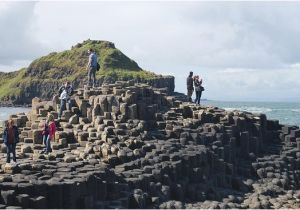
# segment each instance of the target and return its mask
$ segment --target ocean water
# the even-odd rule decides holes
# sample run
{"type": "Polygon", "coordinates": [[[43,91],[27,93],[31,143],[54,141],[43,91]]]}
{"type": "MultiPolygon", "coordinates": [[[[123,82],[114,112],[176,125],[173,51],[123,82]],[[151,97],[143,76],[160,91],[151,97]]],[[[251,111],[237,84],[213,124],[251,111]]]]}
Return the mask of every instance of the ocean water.
{"type": "Polygon", "coordinates": [[[3,121],[8,119],[10,115],[18,113],[24,113],[22,112],[26,113],[30,111],[31,109],[32,108],[18,107],[0,107],[0,127],[4,126],[3,125],[3,121]]]}
{"type": "Polygon", "coordinates": [[[300,103],[290,102],[231,102],[217,101],[213,101],[207,100],[209,101],[203,101],[202,104],[211,105],[223,108],[230,111],[234,110],[238,110],[250,112],[255,113],[262,113],[266,114],[267,118],[270,119],[274,119],[278,120],[282,124],[295,125],[300,126],[300,103]]]}
{"type": "MultiPolygon", "coordinates": [[[[268,119],[278,119],[281,124],[285,124],[294,125],[300,126],[300,103],[278,102],[234,102],[214,101],[208,100],[206,101],[202,101],[202,104],[207,105],[211,105],[223,108],[230,111],[234,110],[238,110],[256,113],[265,113],[268,119]]],[[[0,126],[2,126],[2,122],[7,119],[12,114],[23,112],[27,112],[30,111],[30,108],[16,107],[0,107],[0,126]]]]}

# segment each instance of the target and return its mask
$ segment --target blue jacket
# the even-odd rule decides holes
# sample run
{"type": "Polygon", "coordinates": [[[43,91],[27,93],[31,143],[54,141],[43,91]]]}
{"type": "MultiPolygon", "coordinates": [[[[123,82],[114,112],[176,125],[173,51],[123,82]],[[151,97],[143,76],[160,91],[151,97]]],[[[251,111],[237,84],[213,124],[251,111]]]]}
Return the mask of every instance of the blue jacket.
{"type": "Polygon", "coordinates": [[[92,52],[89,57],[90,63],[90,67],[96,68],[97,66],[97,56],[95,52],[92,52]]]}
{"type": "MultiPolygon", "coordinates": [[[[19,132],[17,127],[15,126],[13,126],[14,136],[15,136],[14,141],[15,144],[19,142],[19,132]]],[[[9,137],[8,132],[8,128],[6,127],[3,133],[3,140],[5,144],[8,144],[9,137]]]]}

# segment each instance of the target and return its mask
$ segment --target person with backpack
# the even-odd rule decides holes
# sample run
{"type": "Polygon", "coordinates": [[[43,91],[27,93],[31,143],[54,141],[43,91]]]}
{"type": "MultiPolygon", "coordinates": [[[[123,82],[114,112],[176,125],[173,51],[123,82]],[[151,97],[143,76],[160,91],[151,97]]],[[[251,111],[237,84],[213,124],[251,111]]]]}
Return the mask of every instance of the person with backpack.
{"type": "Polygon", "coordinates": [[[92,48],[88,50],[89,58],[87,66],[88,76],[88,86],[92,87],[94,88],[96,84],[96,71],[99,70],[99,65],[97,61],[97,56],[94,50],[92,48]]]}
{"type": "Polygon", "coordinates": [[[63,85],[59,88],[60,102],[60,108],[58,116],[58,120],[60,120],[63,112],[66,108],[66,104],[68,103],[70,107],[72,107],[71,100],[70,101],[71,96],[73,93],[73,88],[69,81],[66,81],[64,85],[63,85]]]}
{"type": "Polygon", "coordinates": [[[48,114],[48,116],[45,122],[43,132],[43,141],[45,145],[45,149],[40,153],[44,154],[43,153],[49,154],[47,153],[52,152],[51,145],[51,140],[53,140],[55,139],[56,125],[54,120],[54,116],[52,114],[48,114]]]}
{"type": "Polygon", "coordinates": [[[16,162],[16,145],[19,141],[19,132],[17,126],[14,125],[14,121],[11,119],[7,121],[6,127],[3,133],[3,139],[4,143],[7,147],[7,157],[6,162],[9,163],[10,163],[10,153],[14,154],[13,155],[13,161],[16,162]]]}
{"type": "Polygon", "coordinates": [[[195,103],[200,105],[200,101],[202,93],[202,92],[204,89],[202,86],[202,77],[200,80],[198,75],[194,77],[194,83],[196,95],[195,103]]]}
{"type": "Polygon", "coordinates": [[[187,94],[189,102],[192,102],[192,97],[194,89],[193,84],[193,73],[192,70],[187,78],[187,94]]]}

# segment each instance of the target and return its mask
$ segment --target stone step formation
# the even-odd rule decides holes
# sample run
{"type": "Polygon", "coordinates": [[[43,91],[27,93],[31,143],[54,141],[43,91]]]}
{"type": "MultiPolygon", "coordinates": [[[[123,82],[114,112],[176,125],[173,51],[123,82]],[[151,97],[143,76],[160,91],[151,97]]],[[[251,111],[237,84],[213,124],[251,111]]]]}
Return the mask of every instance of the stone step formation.
{"type": "Polygon", "coordinates": [[[43,148],[42,139],[42,126],[49,111],[57,118],[59,101],[55,96],[53,101],[42,101],[36,97],[32,101],[32,111],[26,114],[20,113],[12,116],[21,131],[20,142],[17,146],[17,164],[5,164],[6,145],[1,144],[0,165],[0,207],[7,208],[300,208],[300,129],[295,126],[280,125],[277,120],[268,120],[264,114],[254,114],[237,111],[230,112],[216,107],[200,106],[186,102],[183,97],[171,96],[163,89],[157,89],[145,84],[135,84],[131,81],[121,82],[96,88],[85,87],[75,91],[71,106],[64,111],[52,147],[53,151],[47,155],[41,153],[43,148]]]}

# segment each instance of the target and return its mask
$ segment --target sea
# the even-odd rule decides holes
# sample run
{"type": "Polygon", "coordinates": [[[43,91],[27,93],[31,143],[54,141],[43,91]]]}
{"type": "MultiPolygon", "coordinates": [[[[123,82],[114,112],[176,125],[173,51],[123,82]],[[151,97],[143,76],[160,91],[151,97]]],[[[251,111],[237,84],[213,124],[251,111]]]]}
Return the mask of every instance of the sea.
{"type": "Polygon", "coordinates": [[[238,110],[250,112],[255,113],[262,113],[266,114],[267,118],[268,119],[272,119],[279,120],[279,123],[282,124],[291,125],[295,125],[300,126],[300,101],[299,103],[295,102],[231,102],[206,100],[201,103],[204,105],[210,105],[219,107],[224,108],[224,109],[229,111],[238,110]]]}
{"type": "Polygon", "coordinates": [[[8,119],[10,115],[20,113],[26,113],[30,111],[31,109],[32,108],[24,107],[0,107],[0,127],[3,127],[3,121],[8,119]]]}
{"type": "MultiPolygon", "coordinates": [[[[203,100],[201,103],[204,105],[210,105],[219,107],[229,111],[238,110],[250,112],[255,113],[262,113],[266,114],[268,119],[274,119],[279,120],[280,124],[296,125],[300,127],[300,103],[290,102],[229,102],[223,101],[203,100]]],[[[29,112],[31,108],[17,107],[0,107],[0,126],[2,126],[4,120],[8,119],[11,114],[23,112],[29,112]]]]}

